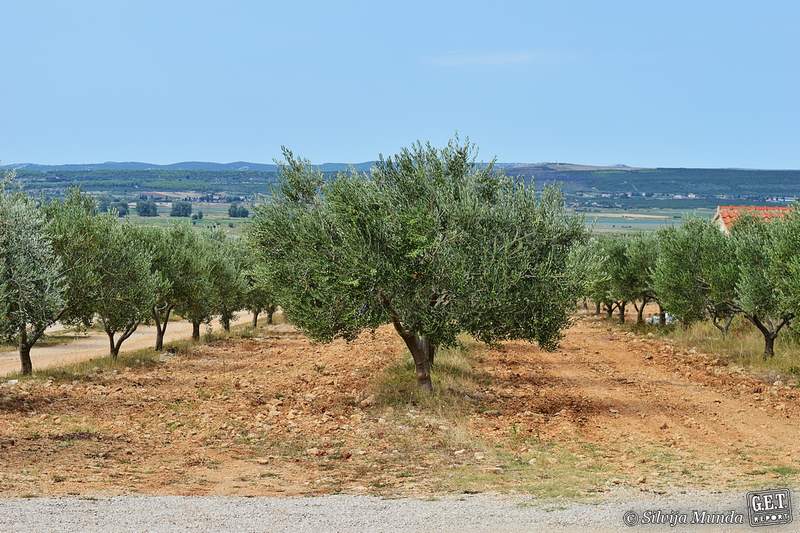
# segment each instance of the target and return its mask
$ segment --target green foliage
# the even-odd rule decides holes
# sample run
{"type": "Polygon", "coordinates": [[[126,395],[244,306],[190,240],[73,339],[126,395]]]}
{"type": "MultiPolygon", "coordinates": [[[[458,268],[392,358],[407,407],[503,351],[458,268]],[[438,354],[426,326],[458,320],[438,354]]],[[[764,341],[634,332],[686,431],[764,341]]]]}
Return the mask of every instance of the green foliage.
{"type": "Polygon", "coordinates": [[[111,355],[116,356],[122,343],[135,331],[140,323],[146,321],[150,317],[158,295],[167,291],[165,281],[158,271],[152,271],[153,250],[137,240],[135,227],[119,223],[108,215],[99,215],[94,218],[95,238],[100,249],[107,252],[96,258],[92,266],[98,282],[94,296],[93,308],[111,343],[111,355]],[[115,340],[117,333],[120,337],[115,340]]]}
{"type": "Polygon", "coordinates": [[[55,252],[46,230],[46,220],[34,201],[26,195],[9,191],[10,178],[0,179],[0,338],[18,343],[23,360],[23,373],[30,373],[29,349],[41,336],[46,328],[56,322],[64,311],[66,286],[62,264],[55,252]]]}
{"type": "Polygon", "coordinates": [[[249,210],[243,206],[235,203],[230,205],[228,213],[231,218],[247,218],[249,215],[249,210]]]}
{"type": "Polygon", "coordinates": [[[207,296],[213,303],[213,313],[219,315],[221,323],[226,331],[230,329],[230,322],[236,318],[235,313],[244,307],[247,289],[246,275],[247,261],[247,251],[244,244],[241,240],[229,238],[221,229],[211,231],[208,235],[212,252],[210,266],[211,292],[207,296]]]}
{"type": "Polygon", "coordinates": [[[192,213],[192,206],[191,202],[185,201],[177,201],[173,202],[170,214],[171,217],[190,217],[192,213]]]}
{"type": "Polygon", "coordinates": [[[78,189],[72,189],[63,200],[56,200],[44,205],[43,209],[47,220],[47,232],[55,252],[64,266],[64,275],[66,279],[66,309],[60,319],[64,324],[89,326],[92,322],[94,315],[94,303],[100,281],[95,263],[103,261],[111,251],[103,248],[97,236],[97,227],[95,223],[96,209],[94,201],[90,196],[81,194],[78,189]]]}
{"type": "Polygon", "coordinates": [[[691,218],[681,226],[661,230],[658,237],[659,253],[653,275],[656,295],[666,310],[686,325],[710,316],[716,324],[719,320],[728,321],[738,310],[736,299],[736,286],[739,274],[739,270],[733,241],[727,237],[711,222],[696,218],[691,218]]]}
{"type": "Polygon", "coordinates": [[[215,312],[215,302],[211,296],[214,292],[213,279],[215,256],[215,247],[209,237],[204,233],[189,228],[190,231],[181,232],[180,237],[181,256],[186,260],[182,268],[182,278],[181,283],[186,286],[179,292],[180,296],[176,300],[176,310],[180,315],[197,324],[209,322],[215,312]]]}
{"type": "Polygon", "coordinates": [[[559,191],[547,187],[539,198],[532,187],[497,174],[491,165],[474,165],[474,147],[454,140],[441,150],[419,143],[391,158],[381,158],[369,174],[347,173],[325,182],[321,173],[285,149],[279,182],[269,203],[256,209],[251,238],[257,247],[263,270],[289,320],[316,340],[352,339],[361,331],[392,321],[418,360],[416,349],[455,345],[458,333],[467,332],[488,343],[511,338],[528,339],[552,350],[568,322],[580,287],[568,270],[570,249],[585,236],[582,220],[566,213],[559,191]]]}
{"type": "Polygon", "coordinates": [[[154,217],[158,216],[158,208],[155,202],[150,200],[139,200],[136,204],[136,210],[138,215],[142,217],[154,217]]]}
{"type": "Polygon", "coordinates": [[[765,357],[773,355],[774,341],[781,329],[790,323],[800,310],[794,306],[797,297],[786,290],[796,283],[792,278],[792,264],[797,262],[797,256],[784,255],[793,251],[795,236],[790,234],[783,220],[768,221],[750,216],[742,216],[734,225],[731,232],[739,274],[736,285],[737,306],[743,313],[763,334],[766,342],[765,357]],[[786,261],[787,264],[776,264],[777,261],[786,261]]]}
{"type": "Polygon", "coordinates": [[[117,213],[116,214],[118,217],[123,218],[127,216],[128,212],[128,203],[123,201],[114,201],[109,206],[109,212],[117,213]]]}
{"type": "Polygon", "coordinates": [[[772,226],[772,245],[769,250],[770,255],[769,268],[769,277],[775,281],[776,298],[780,300],[784,308],[794,310],[794,314],[800,313],[800,208],[796,205],[783,220],[772,226]]]}
{"type": "Polygon", "coordinates": [[[264,311],[270,313],[274,312],[276,305],[275,289],[269,284],[272,280],[268,273],[263,271],[264,265],[260,263],[252,245],[248,242],[243,242],[240,248],[244,262],[243,267],[244,287],[243,302],[243,306],[256,315],[264,311]]]}

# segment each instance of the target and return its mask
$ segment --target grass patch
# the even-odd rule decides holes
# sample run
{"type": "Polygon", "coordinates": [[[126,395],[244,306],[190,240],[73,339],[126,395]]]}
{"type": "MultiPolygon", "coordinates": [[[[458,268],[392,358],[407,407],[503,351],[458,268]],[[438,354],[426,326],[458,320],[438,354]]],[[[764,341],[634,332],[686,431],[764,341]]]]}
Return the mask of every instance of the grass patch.
{"type": "Polygon", "coordinates": [[[525,452],[517,454],[501,449],[495,449],[488,461],[483,464],[466,464],[455,469],[442,480],[442,490],[468,493],[493,491],[527,493],[543,499],[581,499],[604,489],[612,476],[607,461],[590,445],[569,445],[530,440],[525,452]]]}
{"type": "Polygon", "coordinates": [[[678,324],[663,326],[646,324],[637,324],[633,320],[621,325],[614,316],[613,324],[640,335],[652,335],[666,339],[683,349],[689,350],[693,348],[700,352],[716,355],[728,362],[764,373],[775,374],[786,376],[800,377],[800,332],[787,328],[782,330],[775,343],[775,356],[764,361],[764,337],[751,323],[741,316],[737,316],[732,323],[727,334],[723,335],[710,321],[697,322],[685,328],[678,324]]]}
{"type": "Polygon", "coordinates": [[[158,353],[151,349],[144,349],[132,352],[121,353],[115,361],[109,356],[96,358],[60,366],[37,369],[29,376],[24,376],[18,373],[8,375],[5,379],[36,380],[51,380],[59,382],[76,381],[84,381],[99,373],[127,368],[148,368],[158,364],[158,353]]]}
{"type": "Polygon", "coordinates": [[[431,374],[434,391],[430,393],[420,390],[417,385],[414,364],[410,354],[406,353],[404,359],[388,367],[373,386],[375,398],[378,405],[396,407],[411,405],[429,411],[442,413],[447,412],[449,418],[454,413],[461,413],[474,409],[474,398],[479,384],[485,379],[473,366],[475,341],[464,340],[458,346],[438,350],[431,374]]]}
{"type": "Polygon", "coordinates": [[[686,328],[676,327],[668,328],[666,336],[680,346],[688,349],[695,348],[700,351],[721,356],[727,360],[741,366],[767,372],[774,372],[784,375],[800,376],[800,336],[790,330],[785,330],[778,336],[775,346],[775,355],[767,360],[763,359],[764,339],[760,332],[743,317],[737,317],[732,324],[729,332],[725,336],[709,322],[698,322],[686,328]]]}

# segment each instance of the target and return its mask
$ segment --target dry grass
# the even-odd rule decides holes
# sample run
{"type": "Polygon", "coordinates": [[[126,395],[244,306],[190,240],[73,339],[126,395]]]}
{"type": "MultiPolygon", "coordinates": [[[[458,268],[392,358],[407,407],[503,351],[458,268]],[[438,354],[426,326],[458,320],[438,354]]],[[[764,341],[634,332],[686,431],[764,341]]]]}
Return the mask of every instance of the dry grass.
{"type": "Polygon", "coordinates": [[[475,340],[462,339],[458,347],[439,349],[431,374],[434,388],[433,394],[419,390],[416,381],[413,361],[409,353],[401,360],[386,368],[374,383],[372,388],[378,405],[396,407],[415,406],[437,414],[454,413],[465,413],[470,407],[469,399],[474,397],[479,384],[483,378],[475,369],[473,364],[475,340]]]}
{"type": "Polygon", "coordinates": [[[759,374],[779,375],[795,378],[800,377],[800,335],[789,329],[782,330],[775,344],[775,356],[765,360],[763,356],[764,340],[760,332],[742,317],[737,317],[732,324],[727,335],[724,335],[708,321],[696,323],[686,328],[675,326],[660,328],[656,326],[631,326],[632,329],[640,333],[652,333],[663,336],[684,349],[695,349],[702,352],[716,355],[732,363],[754,371],[759,374]]]}
{"type": "Polygon", "coordinates": [[[372,387],[377,406],[382,409],[383,416],[395,426],[408,427],[407,438],[399,437],[393,444],[405,456],[412,457],[419,452],[418,433],[432,427],[438,430],[440,441],[440,465],[449,465],[439,473],[435,492],[478,493],[488,490],[526,493],[547,499],[560,498],[581,499],[590,498],[597,492],[603,492],[613,478],[622,474],[610,467],[595,447],[587,443],[568,445],[547,442],[520,430],[515,424],[498,440],[489,439],[470,424],[470,419],[483,416],[489,406],[482,392],[492,387],[492,377],[480,368],[480,360],[487,347],[465,336],[457,347],[439,350],[432,372],[434,393],[421,392],[416,384],[413,361],[407,351],[404,358],[386,368],[375,380],[372,387]],[[419,417],[413,413],[425,413],[419,417]]]}

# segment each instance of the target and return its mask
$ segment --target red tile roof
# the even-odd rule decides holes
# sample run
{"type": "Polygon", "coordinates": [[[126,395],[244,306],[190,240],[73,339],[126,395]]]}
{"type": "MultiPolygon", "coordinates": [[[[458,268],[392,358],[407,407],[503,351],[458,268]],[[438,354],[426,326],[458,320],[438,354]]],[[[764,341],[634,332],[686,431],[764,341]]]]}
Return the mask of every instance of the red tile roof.
{"type": "Polygon", "coordinates": [[[719,220],[724,229],[728,230],[738,217],[745,213],[766,219],[770,219],[784,216],[790,211],[791,207],[779,206],[736,206],[730,205],[728,206],[718,206],[717,211],[714,217],[715,221],[719,220]]]}

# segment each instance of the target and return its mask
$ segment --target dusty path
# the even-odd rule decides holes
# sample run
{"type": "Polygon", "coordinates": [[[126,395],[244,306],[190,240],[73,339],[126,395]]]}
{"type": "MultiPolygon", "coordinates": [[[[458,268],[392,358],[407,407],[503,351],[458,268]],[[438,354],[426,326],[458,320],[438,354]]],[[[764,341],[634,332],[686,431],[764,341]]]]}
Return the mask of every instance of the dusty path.
{"type": "MultiPolygon", "coordinates": [[[[767,384],[745,374],[741,368],[730,368],[718,357],[680,350],[659,339],[634,335],[593,317],[584,317],[568,332],[558,352],[544,353],[524,343],[508,343],[503,351],[493,351],[485,357],[485,368],[495,383],[506,383],[499,400],[503,405],[499,428],[519,423],[544,438],[572,442],[578,439],[598,446],[605,455],[633,471],[641,471],[641,484],[664,486],[674,483],[719,486],[729,483],[745,485],[763,477],[786,481],[800,472],[800,433],[795,422],[800,411],[800,391],[795,387],[767,384]]],[[[486,420],[475,421],[485,428],[486,420]]]]}
{"type": "MultiPolygon", "coordinates": [[[[52,367],[81,361],[108,355],[108,336],[103,332],[91,331],[84,335],[78,335],[76,339],[68,343],[32,348],[31,355],[34,369],[52,367]]],[[[132,336],[123,343],[121,351],[125,352],[134,351],[152,346],[155,340],[156,330],[155,326],[140,325],[132,336]]],[[[165,342],[187,339],[191,337],[192,329],[191,322],[183,321],[170,321],[165,336],[165,342]]],[[[20,365],[18,352],[14,350],[0,351],[0,376],[19,371],[20,365]]],[[[252,315],[248,313],[239,313],[233,325],[243,324],[252,320],[252,315]]],[[[212,329],[217,330],[221,328],[218,320],[214,320],[211,325],[212,329]]]]}

